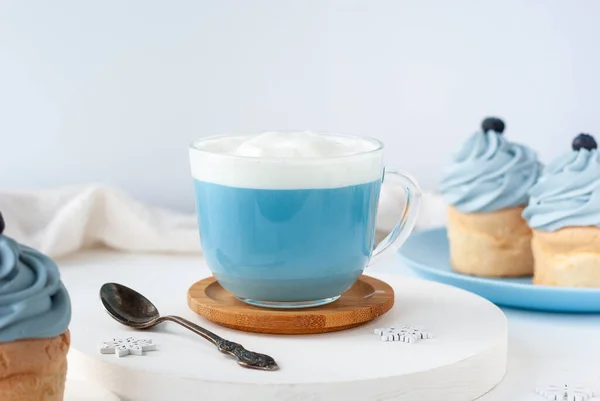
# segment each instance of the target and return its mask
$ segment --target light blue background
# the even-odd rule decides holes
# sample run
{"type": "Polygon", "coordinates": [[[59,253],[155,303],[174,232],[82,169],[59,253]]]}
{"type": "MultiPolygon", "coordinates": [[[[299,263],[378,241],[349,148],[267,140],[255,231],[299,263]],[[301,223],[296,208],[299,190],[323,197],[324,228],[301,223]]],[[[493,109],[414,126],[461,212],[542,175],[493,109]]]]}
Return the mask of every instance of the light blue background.
{"type": "Polygon", "coordinates": [[[41,1],[4,0],[0,2],[0,184],[3,189],[35,188],[92,182],[115,184],[141,200],[192,212],[193,200],[186,145],[196,137],[232,132],[278,129],[309,129],[374,135],[387,143],[386,161],[413,173],[426,190],[435,187],[441,167],[449,160],[449,150],[474,130],[483,116],[492,113],[506,117],[508,136],[537,148],[544,161],[567,148],[573,135],[584,130],[600,135],[598,104],[600,60],[597,41],[600,36],[600,2],[593,0],[491,0],[487,1],[405,0],[223,0],[41,1]]]}

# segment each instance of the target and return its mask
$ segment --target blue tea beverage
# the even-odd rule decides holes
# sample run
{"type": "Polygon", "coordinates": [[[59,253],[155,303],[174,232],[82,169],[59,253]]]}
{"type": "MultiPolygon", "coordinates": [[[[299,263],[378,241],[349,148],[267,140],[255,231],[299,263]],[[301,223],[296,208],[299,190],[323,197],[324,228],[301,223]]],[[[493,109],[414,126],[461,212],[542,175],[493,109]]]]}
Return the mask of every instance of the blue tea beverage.
{"type": "Polygon", "coordinates": [[[360,276],[369,259],[374,240],[375,218],[380,185],[379,181],[338,188],[281,190],[237,188],[195,180],[195,190],[202,245],[205,256],[216,278],[224,288],[240,297],[272,302],[299,302],[332,298],[346,291],[360,276]]]}
{"type": "Polygon", "coordinates": [[[304,133],[285,133],[273,132],[251,137],[223,137],[201,140],[191,145],[190,154],[201,243],[208,266],[223,287],[243,301],[256,305],[272,307],[297,307],[314,306],[334,301],[356,282],[370,259],[374,243],[375,223],[383,173],[382,148],[378,141],[361,137],[304,133]]]}

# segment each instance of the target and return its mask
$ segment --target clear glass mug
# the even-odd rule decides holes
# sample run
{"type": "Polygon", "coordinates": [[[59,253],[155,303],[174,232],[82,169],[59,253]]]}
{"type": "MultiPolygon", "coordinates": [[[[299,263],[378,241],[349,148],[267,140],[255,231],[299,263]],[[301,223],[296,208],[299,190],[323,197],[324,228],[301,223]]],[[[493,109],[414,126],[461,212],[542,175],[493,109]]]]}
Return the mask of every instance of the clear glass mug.
{"type": "Polygon", "coordinates": [[[321,158],[292,158],[245,157],[225,153],[221,150],[241,137],[215,137],[198,140],[190,146],[190,163],[194,181],[196,205],[202,248],[207,263],[217,281],[228,291],[244,302],[261,307],[282,308],[297,308],[323,305],[334,301],[353,285],[371,262],[392,244],[402,245],[415,226],[421,199],[421,192],[416,181],[406,173],[385,168],[383,162],[383,143],[374,139],[351,135],[325,134],[360,144],[364,151],[351,155],[321,158]],[[380,191],[384,177],[397,179],[406,191],[406,200],[401,218],[389,235],[374,248],[375,226],[380,191]]]}

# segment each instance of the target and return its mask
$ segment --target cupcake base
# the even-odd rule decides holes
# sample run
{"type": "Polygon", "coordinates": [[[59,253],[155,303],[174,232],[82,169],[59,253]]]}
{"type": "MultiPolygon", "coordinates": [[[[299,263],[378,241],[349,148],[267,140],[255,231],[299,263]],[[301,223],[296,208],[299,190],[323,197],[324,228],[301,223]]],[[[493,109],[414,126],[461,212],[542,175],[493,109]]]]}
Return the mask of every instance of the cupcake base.
{"type": "Polygon", "coordinates": [[[451,206],[447,208],[448,221],[447,226],[450,251],[451,264],[456,271],[461,273],[485,277],[515,277],[531,275],[533,271],[533,258],[531,248],[531,230],[521,215],[523,207],[508,208],[493,212],[477,213],[464,213],[451,206]]]}
{"type": "Polygon", "coordinates": [[[600,227],[567,227],[553,232],[533,230],[532,248],[535,260],[534,275],[534,284],[542,285],[572,287],[585,287],[600,288],[600,227]]]}
{"type": "Polygon", "coordinates": [[[46,339],[29,339],[0,343],[0,401],[63,401],[67,369],[67,354],[70,344],[70,335],[69,330],[57,337],[46,339]]]}

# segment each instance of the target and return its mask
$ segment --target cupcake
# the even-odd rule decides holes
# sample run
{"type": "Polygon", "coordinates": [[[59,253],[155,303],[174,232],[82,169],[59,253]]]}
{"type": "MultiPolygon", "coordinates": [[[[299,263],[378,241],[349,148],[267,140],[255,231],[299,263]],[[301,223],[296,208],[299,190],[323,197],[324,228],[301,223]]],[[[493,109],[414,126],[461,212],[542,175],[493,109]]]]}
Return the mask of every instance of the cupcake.
{"type": "Polygon", "coordinates": [[[532,245],[534,260],[534,283],[541,285],[576,287],[600,287],[600,158],[594,138],[586,134],[580,134],[573,142],[571,151],[555,159],[545,168],[539,181],[530,191],[529,203],[523,214],[533,232],[532,245]]]}
{"type": "Polygon", "coordinates": [[[487,118],[482,122],[481,130],[473,134],[458,148],[453,157],[453,162],[444,171],[441,186],[441,191],[447,206],[447,229],[450,248],[451,264],[456,271],[467,274],[488,277],[510,277],[531,275],[533,270],[533,260],[531,248],[531,231],[521,214],[528,201],[528,192],[540,175],[541,166],[534,151],[524,145],[509,142],[503,134],[505,127],[504,121],[497,118],[487,118]]]}
{"type": "Polygon", "coordinates": [[[68,327],[71,315],[71,308],[68,293],[60,280],[58,268],[50,258],[2,234],[4,227],[4,222],[0,213],[0,401],[62,401],[67,371],[67,354],[70,343],[68,327]]]}

